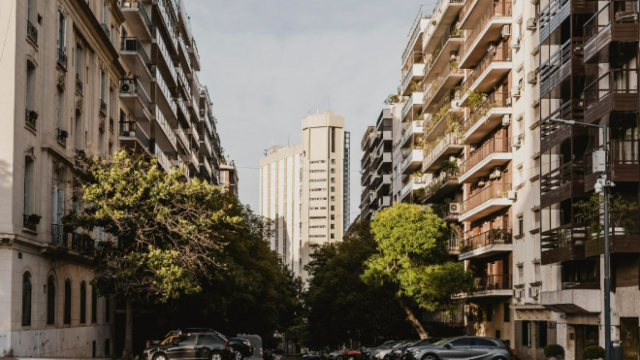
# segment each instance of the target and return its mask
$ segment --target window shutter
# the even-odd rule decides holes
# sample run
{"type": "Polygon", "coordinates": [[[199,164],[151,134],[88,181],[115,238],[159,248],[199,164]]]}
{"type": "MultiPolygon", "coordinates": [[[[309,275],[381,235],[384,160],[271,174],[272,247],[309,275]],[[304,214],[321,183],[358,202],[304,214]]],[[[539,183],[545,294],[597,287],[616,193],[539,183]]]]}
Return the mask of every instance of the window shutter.
{"type": "Polygon", "coordinates": [[[58,224],[62,224],[62,219],[64,215],[64,203],[65,199],[64,194],[64,190],[60,189],[58,189],[58,196],[57,217],[57,222],[58,224]]]}
{"type": "Polygon", "coordinates": [[[58,190],[57,186],[53,186],[52,195],[52,224],[58,224],[58,190]]]}

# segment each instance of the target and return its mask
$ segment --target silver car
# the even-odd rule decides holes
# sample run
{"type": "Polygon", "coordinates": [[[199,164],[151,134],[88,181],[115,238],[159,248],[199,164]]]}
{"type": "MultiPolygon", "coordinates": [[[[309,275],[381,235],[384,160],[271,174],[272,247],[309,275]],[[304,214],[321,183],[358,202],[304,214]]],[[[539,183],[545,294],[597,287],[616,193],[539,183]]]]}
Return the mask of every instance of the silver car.
{"type": "Polygon", "coordinates": [[[405,341],[400,341],[383,345],[374,350],[370,356],[370,360],[382,360],[388,355],[395,349],[405,344],[410,342],[414,342],[416,340],[403,340],[405,341]]]}
{"type": "Polygon", "coordinates": [[[430,345],[423,346],[407,349],[406,360],[518,360],[515,350],[511,349],[501,340],[491,338],[481,337],[463,336],[465,337],[459,337],[444,339],[430,345]]]}

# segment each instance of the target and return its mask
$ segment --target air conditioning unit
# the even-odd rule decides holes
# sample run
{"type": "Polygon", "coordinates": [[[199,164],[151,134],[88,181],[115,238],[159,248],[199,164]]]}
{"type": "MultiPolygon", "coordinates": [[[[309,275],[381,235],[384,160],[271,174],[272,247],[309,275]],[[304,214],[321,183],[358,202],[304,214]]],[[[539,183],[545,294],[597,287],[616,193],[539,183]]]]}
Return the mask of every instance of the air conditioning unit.
{"type": "Polygon", "coordinates": [[[537,75],[535,71],[529,71],[527,75],[527,79],[528,83],[532,84],[536,84],[537,82],[537,75]]]}
{"type": "Polygon", "coordinates": [[[510,36],[511,34],[511,29],[510,25],[503,25],[501,33],[503,38],[506,38],[510,36]]]}
{"type": "Polygon", "coordinates": [[[510,200],[517,200],[517,191],[515,190],[509,190],[507,193],[507,198],[510,200]]]}
{"type": "Polygon", "coordinates": [[[505,105],[507,106],[511,106],[512,104],[512,99],[511,97],[507,97],[505,100],[505,105]]]}
{"type": "Polygon", "coordinates": [[[529,18],[527,21],[526,25],[528,30],[530,30],[535,31],[537,28],[537,22],[535,18],[529,18]]]}
{"type": "Polygon", "coordinates": [[[449,203],[449,213],[452,215],[459,215],[460,213],[460,203],[449,203]]]}
{"type": "Polygon", "coordinates": [[[529,294],[531,298],[538,298],[540,293],[540,288],[538,287],[533,287],[529,288],[529,294]]]}
{"type": "Polygon", "coordinates": [[[517,299],[521,299],[522,297],[522,289],[514,289],[514,298],[517,299]]]}
{"type": "Polygon", "coordinates": [[[511,124],[511,116],[507,114],[504,114],[502,118],[502,126],[505,127],[511,124]]]}
{"type": "Polygon", "coordinates": [[[126,82],[121,85],[120,90],[121,93],[133,93],[134,91],[134,87],[132,83],[126,82]]]}
{"type": "Polygon", "coordinates": [[[453,61],[457,60],[457,54],[458,56],[457,52],[452,52],[450,55],[450,60],[453,61]]]}
{"type": "Polygon", "coordinates": [[[490,178],[492,180],[501,178],[502,172],[500,168],[501,167],[494,167],[489,176],[489,180],[490,178]]]}

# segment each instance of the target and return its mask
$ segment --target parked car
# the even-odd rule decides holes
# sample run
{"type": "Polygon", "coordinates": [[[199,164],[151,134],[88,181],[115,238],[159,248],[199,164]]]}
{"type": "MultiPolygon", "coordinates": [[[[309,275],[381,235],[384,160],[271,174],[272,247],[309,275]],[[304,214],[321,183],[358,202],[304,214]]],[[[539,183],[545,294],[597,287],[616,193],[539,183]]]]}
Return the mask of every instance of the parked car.
{"type": "Polygon", "coordinates": [[[502,341],[498,339],[480,337],[465,336],[443,339],[432,344],[408,349],[406,355],[406,360],[448,360],[452,359],[459,360],[518,360],[517,353],[502,341]]]}
{"type": "Polygon", "coordinates": [[[361,359],[362,355],[362,353],[360,349],[346,349],[348,350],[343,350],[338,356],[337,354],[336,360],[357,360],[361,359]]]}
{"type": "Polygon", "coordinates": [[[305,360],[319,360],[321,357],[322,356],[318,353],[314,352],[310,352],[310,353],[305,354],[301,357],[305,360]]]}
{"type": "Polygon", "coordinates": [[[389,342],[382,345],[373,351],[370,357],[371,360],[379,360],[388,359],[387,355],[389,355],[392,351],[401,346],[412,343],[418,340],[400,340],[402,341],[389,342]]]}
{"type": "Polygon", "coordinates": [[[181,334],[200,333],[213,333],[227,341],[231,351],[234,356],[234,360],[242,360],[243,358],[252,356],[254,352],[254,348],[250,340],[238,338],[229,338],[217,331],[209,328],[184,328],[170,331],[165,337],[161,344],[166,343],[175,337],[181,334]]]}
{"type": "Polygon", "coordinates": [[[232,360],[232,353],[229,347],[227,340],[215,333],[209,332],[193,332],[185,334],[173,334],[167,337],[162,343],[151,346],[143,351],[143,355],[146,360],[192,359],[207,360],[232,360]]]}
{"type": "Polygon", "coordinates": [[[435,342],[441,340],[438,338],[430,338],[428,339],[417,340],[411,342],[405,343],[395,348],[388,354],[383,358],[386,360],[405,360],[405,355],[408,349],[415,347],[423,346],[432,344],[435,342]]]}

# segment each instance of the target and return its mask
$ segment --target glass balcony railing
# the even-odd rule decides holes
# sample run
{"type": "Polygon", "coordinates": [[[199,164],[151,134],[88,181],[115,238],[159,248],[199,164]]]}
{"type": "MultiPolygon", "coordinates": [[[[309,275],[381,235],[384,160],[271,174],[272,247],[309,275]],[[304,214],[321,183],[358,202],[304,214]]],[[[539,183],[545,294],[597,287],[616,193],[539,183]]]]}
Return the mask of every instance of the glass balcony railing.
{"type": "MultiPolygon", "coordinates": [[[[588,108],[608,96],[611,95],[623,94],[634,95],[638,95],[638,69],[615,69],[607,72],[585,87],[584,95],[585,101],[585,107],[588,108]]],[[[637,108],[637,103],[635,107],[637,108]]]]}
{"type": "MultiPolygon", "coordinates": [[[[618,25],[631,24],[638,24],[638,5],[637,1],[618,1],[614,0],[609,2],[588,20],[584,25],[584,36],[585,46],[589,45],[589,42],[596,38],[602,31],[609,29],[618,25]]],[[[637,39],[637,32],[634,37],[637,39]]]]}

